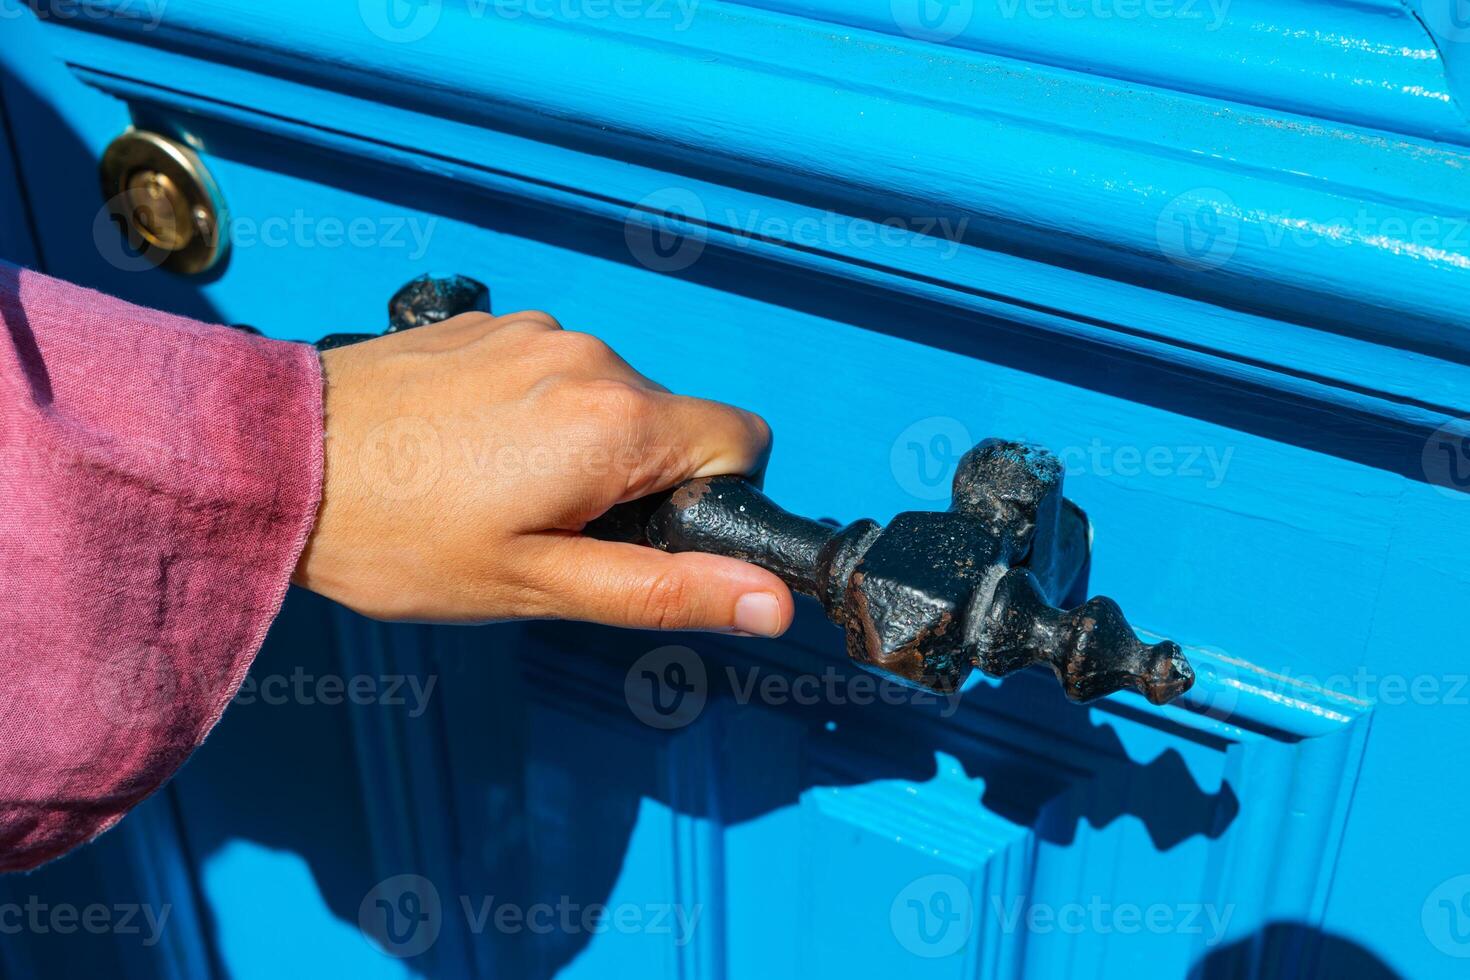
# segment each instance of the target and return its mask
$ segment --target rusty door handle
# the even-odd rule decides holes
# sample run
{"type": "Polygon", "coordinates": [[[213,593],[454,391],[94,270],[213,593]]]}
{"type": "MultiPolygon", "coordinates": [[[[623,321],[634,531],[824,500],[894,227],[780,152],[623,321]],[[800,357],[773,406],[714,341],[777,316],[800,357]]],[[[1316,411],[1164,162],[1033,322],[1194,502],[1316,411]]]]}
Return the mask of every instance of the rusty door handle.
{"type": "Polygon", "coordinates": [[[1086,517],[1062,495],[1062,465],[1042,448],[991,439],[971,449],[958,464],[949,511],[901,513],[885,528],[866,518],[840,528],[786,512],[745,479],[730,476],[694,479],[670,491],[617,507],[587,526],[587,534],[604,539],[640,543],[673,552],[700,551],[737,557],[773,571],[793,589],[819,599],[832,621],[846,629],[848,655],[860,664],[943,694],[957,690],[974,667],[999,677],[1035,663],[1048,664],[1072,701],[1086,702],[1121,689],[1134,689],[1156,704],[1167,703],[1193,685],[1193,670],[1177,645],[1169,640],[1148,646],[1138,639],[1114,601],[1098,596],[1067,612],[1055,607],[1075,581],[1087,556],[1086,517]]]}

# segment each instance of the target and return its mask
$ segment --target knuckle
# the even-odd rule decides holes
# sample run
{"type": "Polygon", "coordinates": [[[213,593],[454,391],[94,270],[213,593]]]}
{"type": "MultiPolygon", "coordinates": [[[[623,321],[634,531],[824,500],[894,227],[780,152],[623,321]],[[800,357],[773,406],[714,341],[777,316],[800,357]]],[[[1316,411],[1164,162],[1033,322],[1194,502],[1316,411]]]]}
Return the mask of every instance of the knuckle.
{"type": "Polygon", "coordinates": [[[648,623],[662,630],[673,630],[686,629],[693,625],[692,587],[688,579],[676,573],[666,571],[660,573],[647,582],[641,593],[635,600],[640,606],[640,621],[648,623]]]}
{"type": "Polygon", "coordinates": [[[574,398],[579,385],[571,375],[556,371],[548,371],[540,374],[530,389],[530,395],[547,418],[560,418],[565,411],[579,409],[580,403],[574,398]]]}
{"type": "Polygon", "coordinates": [[[772,430],[768,422],[760,415],[750,412],[743,412],[751,432],[752,441],[761,452],[770,447],[772,439],[772,430]]]}
{"type": "Polygon", "coordinates": [[[544,336],[543,341],[557,358],[572,366],[593,371],[600,370],[617,359],[610,346],[599,338],[587,333],[572,331],[562,331],[544,336]]]}
{"type": "Polygon", "coordinates": [[[562,327],[558,320],[548,313],[537,310],[529,310],[508,314],[501,319],[507,326],[514,325],[548,331],[560,331],[562,327]]]}
{"type": "Polygon", "coordinates": [[[477,331],[486,329],[495,324],[496,318],[489,314],[478,311],[472,311],[451,317],[438,323],[431,324],[418,329],[429,329],[441,332],[447,332],[451,330],[467,329],[477,331]]]}
{"type": "Polygon", "coordinates": [[[620,381],[578,379],[575,375],[551,372],[538,383],[538,394],[543,400],[545,416],[555,420],[562,439],[569,445],[583,448],[596,447],[621,452],[622,448],[639,445],[648,428],[652,401],[645,393],[631,385],[620,381]]]}
{"type": "Polygon", "coordinates": [[[583,384],[581,394],[590,411],[610,426],[623,430],[634,430],[649,419],[654,409],[654,402],[648,392],[628,382],[609,379],[599,379],[583,384]]]}

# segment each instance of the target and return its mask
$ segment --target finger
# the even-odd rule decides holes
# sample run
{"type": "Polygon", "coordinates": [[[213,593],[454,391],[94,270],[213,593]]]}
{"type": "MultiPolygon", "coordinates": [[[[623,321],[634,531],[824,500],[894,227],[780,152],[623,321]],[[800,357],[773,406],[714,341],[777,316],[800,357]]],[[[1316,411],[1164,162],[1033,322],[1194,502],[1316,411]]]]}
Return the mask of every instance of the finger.
{"type": "Polygon", "coordinates": [[[758,476],[764,470],[771,446],[771,429],[758,415],[729,405],[702,399],[651,392],[654,408],[650,415],[654,422],[645,435],[644,455],[631,481],[627,500],[666,489],[695,477],[721,475],[758,476]]]}
{"type": "Polygon", "coordinates": [[[642,546],[608,542],[577,536],[557,536],[544,538],[545,553],[538,567],[555,569],[554,580],[539,587],[551,605],[548,615],[630,628],[735,632],[764,637],[778,636],[788,628],[794,615],[794,601],[788,587],[773,573],[736,559],[699,553],[669,554],[642,546]]]}

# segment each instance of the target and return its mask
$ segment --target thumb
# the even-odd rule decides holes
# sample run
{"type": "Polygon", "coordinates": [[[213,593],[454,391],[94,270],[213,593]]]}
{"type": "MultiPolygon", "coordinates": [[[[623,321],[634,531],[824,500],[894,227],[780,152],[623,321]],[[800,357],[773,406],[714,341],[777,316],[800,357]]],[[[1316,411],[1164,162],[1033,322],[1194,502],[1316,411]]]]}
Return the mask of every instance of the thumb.
{"type": "Polygon", "coordinates": [[[544,559],[558,571],[552,597],[555,616],[630,628],[736,632],[765,637],[777,637],[791,625],[795,603],[788,587],[773,573],[737,559],[700,553],[670,554],[639,545],[601,541],[576,535],[546,539],[550,552],[544,559]]]}

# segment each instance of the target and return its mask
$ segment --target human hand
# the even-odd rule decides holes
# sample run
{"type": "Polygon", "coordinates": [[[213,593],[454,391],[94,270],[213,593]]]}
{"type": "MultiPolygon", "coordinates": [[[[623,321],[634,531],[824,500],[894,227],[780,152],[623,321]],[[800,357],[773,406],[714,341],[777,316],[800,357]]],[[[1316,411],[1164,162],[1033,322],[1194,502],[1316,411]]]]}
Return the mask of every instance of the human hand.
{"type": "Polygon", "coordinates": [[[769,447],[769,429],[759,417],[730,406],[671,394],[638,373],[597,338],[564,330],[545,313],[520,313],[497,317],[476,313],[325,352],[325,475],[322,508],[292,581],[375,619],[474,622],[530,618],[576,619],[639,628],[720,630],[774,637],[788,628],[794,612],[791,593],[775,574],[735,559],[703,554],[668,554],[645,547],[594,540],[579,533],[586,523],[616,505],[703,475],[759,473],[769,447]]]}

